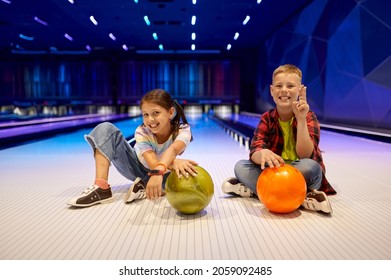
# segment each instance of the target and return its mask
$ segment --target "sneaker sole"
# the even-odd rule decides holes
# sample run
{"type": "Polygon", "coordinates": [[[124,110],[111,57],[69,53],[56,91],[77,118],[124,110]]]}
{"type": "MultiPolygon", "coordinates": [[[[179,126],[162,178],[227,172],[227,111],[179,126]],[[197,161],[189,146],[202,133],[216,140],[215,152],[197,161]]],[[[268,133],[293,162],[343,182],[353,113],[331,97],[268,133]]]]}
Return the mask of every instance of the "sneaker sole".
{"type": "Polygon", "coordinates": [[[124,200],[125,203],[129,203],[133,201],[132,199],[132,201],[128,201],[128,200],[130,197],[133,191],[135,185],[140,181],[142,180],[138,177],[132,184],[129,189],[125,195],[124,200]]]}
{"type": "Polygon", "coordinates": [[[67,202],[67,206],[68,205],[81,208],[89,207],[97,204],[105,204],[110,203],[114,201],[114,197],[112,197],[107,199],[101,200],[99,200],[89,204],[80,204],[69,202],[67,202]]]}
{"type": "MultiPolygon", "coordinates": [[[[331,210],[328,212],[322,211],[322,210],[320,211],[326,214],[330,214],[331,215],[333,213],[331,204],[327,196],[327,194],[325,194],[326,198],[326,200],[325,200],[327,204],[327,208],[331,210]]],[[[316,191],[314,192],[318,192],[320,191],[316,191]]]]}
{"type": "Polygon", "coordinates": [[[323,210],[324,213],[329,214],[331,215],[333,212],[330,201],[328,199],[326,200],[328,208],[329,209],[331,210],[328,212],[324,212],[323,210]]]}

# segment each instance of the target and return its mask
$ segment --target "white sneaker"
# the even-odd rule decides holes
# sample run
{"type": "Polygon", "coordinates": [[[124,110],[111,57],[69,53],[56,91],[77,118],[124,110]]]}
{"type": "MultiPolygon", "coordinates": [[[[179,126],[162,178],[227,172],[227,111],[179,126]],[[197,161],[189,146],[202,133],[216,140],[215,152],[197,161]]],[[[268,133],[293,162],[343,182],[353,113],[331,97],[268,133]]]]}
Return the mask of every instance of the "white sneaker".
{"type": "Polygon", "coordinates": [[[233,177],[227,179],[223,182],[222,187],[223,192],[227,194],[240,196],[243,197],[251,197],[254,193],[246,186],[240,182],[237,178],[233,177]]]}
{"type": "Polygon", "coordinates": [[[142,199],[146,198],[146,191],[145,193],[146,188],[145,183],[141,178],[137,177],[133,183],[130,187],[128,191],[125,196],[125,203],[128,203],[133,201],[134,200],[142,199]]]}
{"type": "Polygon", "coordinates": [[[328,214],[332,214],[332,208],[327,196],[324,192],[315,190],[311,190],[311,191],[307,193],[306,197],[302,205],[305,209],[315,211],[320,211],[328,214]]]}

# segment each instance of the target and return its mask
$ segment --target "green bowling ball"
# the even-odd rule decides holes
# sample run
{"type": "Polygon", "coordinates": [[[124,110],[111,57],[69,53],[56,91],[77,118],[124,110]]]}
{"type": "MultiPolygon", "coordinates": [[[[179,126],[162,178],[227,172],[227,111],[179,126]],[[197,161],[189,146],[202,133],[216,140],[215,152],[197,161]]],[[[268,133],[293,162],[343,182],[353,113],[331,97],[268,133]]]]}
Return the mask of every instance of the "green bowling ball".
{"type": "Polygon", "coordinates": [[[184,177],[178,178],[176,172],[171,172],[166,181],[165,188],[166,197],[170,205],[179,212],[186,214],[194,214],[203,210],[210,202],[214,193],[214,186],[212,178],[206,170],[200,166],[196,166],[197,174],[196,176],[189,176],[189,178],[184,177]]]}

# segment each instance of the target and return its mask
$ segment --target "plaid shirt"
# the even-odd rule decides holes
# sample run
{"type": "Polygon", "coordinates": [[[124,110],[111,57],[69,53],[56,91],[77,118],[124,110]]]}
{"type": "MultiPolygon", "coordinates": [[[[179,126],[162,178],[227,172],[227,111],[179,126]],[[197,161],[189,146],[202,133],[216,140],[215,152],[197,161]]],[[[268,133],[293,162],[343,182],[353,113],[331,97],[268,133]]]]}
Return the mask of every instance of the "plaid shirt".
{"type": "MultiPolygon", "coordinates": [[[[254,137],[252,139],[250,147],[250,159],[254,152],[264,149],[269,149],[276,154],[281,155],[283,150],[284,141],[282,131],[278,121],[279,117],[278,113],[276,109],[273,109],[261,115],[261,119],[254,133],[254,137]]],[[[314,145],[314,150],[310,158],[318,162],[323,170],[323,175],[322,184],[320,190],[328,194],[336,194],[336,192],[325,177],[325,167],[319,146],[320,134],[320,125],[314,112],[309,111],[306,118],[310,137],[314,145]]],[[[292,125],[294,138],[297,139],[297,122],[294,118],[292,125]]]]}

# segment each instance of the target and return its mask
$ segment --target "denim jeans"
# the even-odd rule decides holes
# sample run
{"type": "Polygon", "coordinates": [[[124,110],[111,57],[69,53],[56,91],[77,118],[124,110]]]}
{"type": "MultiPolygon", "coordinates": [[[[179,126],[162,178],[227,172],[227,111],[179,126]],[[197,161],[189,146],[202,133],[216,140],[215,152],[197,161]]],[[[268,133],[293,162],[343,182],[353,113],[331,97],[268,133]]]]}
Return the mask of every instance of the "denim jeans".
{"type": "MultiPolygon", "coordinates": [[[[290,164],[300,171],[303,175],[306,181],[307,185],[307,190],[313,189],[317,190],[321,187],[322,177],[322,170],[320,165],[316,161],[311,159],[306,158],[304,159],[300,159],[295,161],[290,164]]],[[[256,194],[256,186],[258,178],[263,171],[259,165],[255,164],[249,160],[241,160],[237,162],[234,168],[234,172],[237,179],[242,183],[248,187],[256,194]]]]}
{"type": "MultiPolygon", "coordinates": [[[[96,149],[100,152],[111,162],[122,176],[132,181],[139,177],[146,183],[149,179],[148,172],[149,170],[140,162],[134,149],[127,141],[120,130],[115,126],[107,121],[96,126],[85,138],[94,151],[96,149]]],[[[168,174],[165,174],[163,182],[163,188],[166,177],[167,178],[168,174]]]]}

